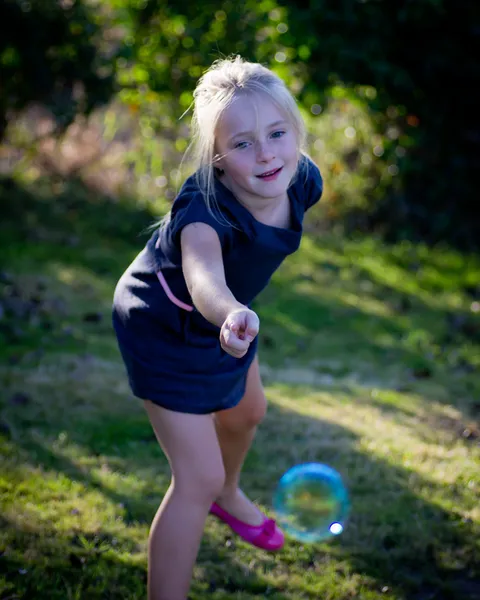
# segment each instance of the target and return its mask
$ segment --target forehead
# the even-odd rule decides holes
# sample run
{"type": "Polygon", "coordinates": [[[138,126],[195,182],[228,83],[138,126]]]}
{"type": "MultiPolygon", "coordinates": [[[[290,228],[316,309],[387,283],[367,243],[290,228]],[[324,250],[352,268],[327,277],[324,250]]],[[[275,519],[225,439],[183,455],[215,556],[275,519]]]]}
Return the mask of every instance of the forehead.
{"type": "Polygon", "coordinates": [[[217,137],[222,138],[226,140],[241,132],[253,132],[260,131],[273,123],[278,121],[287,120],[286,114],[267,96],[263,94],[247,95],[240,95],[236,97],[223,113],[219,121],[217,129],[217,137]]]}

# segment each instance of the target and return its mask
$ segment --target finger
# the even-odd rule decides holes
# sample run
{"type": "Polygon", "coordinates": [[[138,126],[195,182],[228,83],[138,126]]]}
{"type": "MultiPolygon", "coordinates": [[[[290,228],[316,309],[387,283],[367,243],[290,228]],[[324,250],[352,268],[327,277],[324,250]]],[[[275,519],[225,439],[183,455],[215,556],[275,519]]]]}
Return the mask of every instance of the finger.
{"type": "Polygon", "coordinates": [[[248,312],[244,312],[239,315],[239,322],[237,323],[237,327],[235,328],[235,332],[241,340],[242,339],[246,339],[247,335],[248,325],[248,317],[249,313],[248,312]]]}
{"type": "Polygon", "coordinates": [[[236,337],[240,339],[244,339],[245,326],[242,317],[233,317],[230,321],[226,322],[225,331],[229,331],[234,333],[236,337]]]}
{"type": "Polygon", "coordinates": [[[221,345],[222,349],[228,354],[236,358],[241,358],[245,355],[247,351],[246,349],[242,350],[238,350],[233,348],[229,346],[222,340],[221,345]]]}
{"type": "Polygon", "coordinates": [[[240,324],[232,320],[231,321],[227,323],[227,328],[235,333],[239,333],[238,332],[240,328],[240,324]]]}
{"type": "Polygon", "coordinates": [[[242,352],[247,350],[249,346],[249,342],[248,342],[237,337],[231,337],[227,340],[227,344],[229,348],[242,352]]]}
{"type": "Polygon", "coordinates": [[[247,315],[245,331],[244,339],[250,342],[258,335],[259,327],[259,319],[255,313],[248,313],[247,315]]]}
{"type": "Polygon", "coordinates": [[[228,347],[234,350],[243,351],[247,350],[250,343],[245,340],[240,339],[235,333],[228,329],[226,329],[223,335],[225,343],[228,347]]]}

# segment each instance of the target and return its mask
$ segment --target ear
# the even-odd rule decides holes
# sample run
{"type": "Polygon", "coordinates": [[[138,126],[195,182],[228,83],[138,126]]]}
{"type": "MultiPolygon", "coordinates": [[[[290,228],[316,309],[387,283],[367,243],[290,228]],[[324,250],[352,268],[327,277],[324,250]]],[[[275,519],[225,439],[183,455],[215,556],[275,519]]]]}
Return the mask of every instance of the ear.
{"type": "Polygon", "coordinates": [[[224,174],[223,163],[222,158],[219,158],[220,154],[216,154],[213,158],[213,164],[215,173],[218,177],[224,174]]]}

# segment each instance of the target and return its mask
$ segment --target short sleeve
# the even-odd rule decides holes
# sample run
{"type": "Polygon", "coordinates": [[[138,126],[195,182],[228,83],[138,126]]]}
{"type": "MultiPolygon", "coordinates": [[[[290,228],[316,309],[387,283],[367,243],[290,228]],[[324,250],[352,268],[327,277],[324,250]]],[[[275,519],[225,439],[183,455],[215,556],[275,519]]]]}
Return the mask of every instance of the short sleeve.
{"type": "Polygon", "coordinates": [[[298,183],[300,186],[300,195],[303,199],[304,206],[306,211],[309,209],[319,201],[322,195],[323,189],[323,180],[318,166],[307,156],[303,156],[298,177],[298,183]]]}
{"type": "Polygon", "coordinates": [[[198,222],[206,223],[216,231],[219,237],[223,249],[228,240],[230,229],[226,220],[222,215],[219,210],[214,210],[213,214],[207,207],[204,199],[202,195],[199,191],[190,192],[182,190],[175,200],[172,207],[169,225],[169,236],[173,244],[180,249],[180,234],[184,227],[191,223],[198,222]]]}

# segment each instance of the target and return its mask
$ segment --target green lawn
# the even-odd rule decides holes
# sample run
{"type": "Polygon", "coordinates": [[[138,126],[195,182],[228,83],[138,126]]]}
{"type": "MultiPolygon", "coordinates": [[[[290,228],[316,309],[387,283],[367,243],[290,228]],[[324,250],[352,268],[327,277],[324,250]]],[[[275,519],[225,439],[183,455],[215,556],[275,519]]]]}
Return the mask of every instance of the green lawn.
{"type": "MultiPolygon", "coordinates": [[[[290,539],[281,553],[271,555],[246,545],[213,519],[208,521],[191,592],[192,600],[256,598],[346,600],[472,600],[480,598],[480,430],[480,260],[443,248],[430,249],[405,243],[387,247],[374,239],[348,240],[324,234],[305,237],[300,251],[286,262],[254,306],[261,317],[260,360],[270,408],[245,465],[244,488],[267,512],[280,474],[298,462],[320,461],[342,472],[351,494],[352,514],[344,534],[330,542],[305,546],[290,539]]],[[[68,600],[145,599],[146,547],[149,524],[168,483],[168,469],[139,401],[131,397],[110,324],[111,295],[118,276],[147,239],[141,232],[152,220],[152,215],[135,207],[135,202],[109,200],[73,182],[38,180],[28,186],[9,180],[0,185],[0,378],[0,599],[68,600]]]]}

